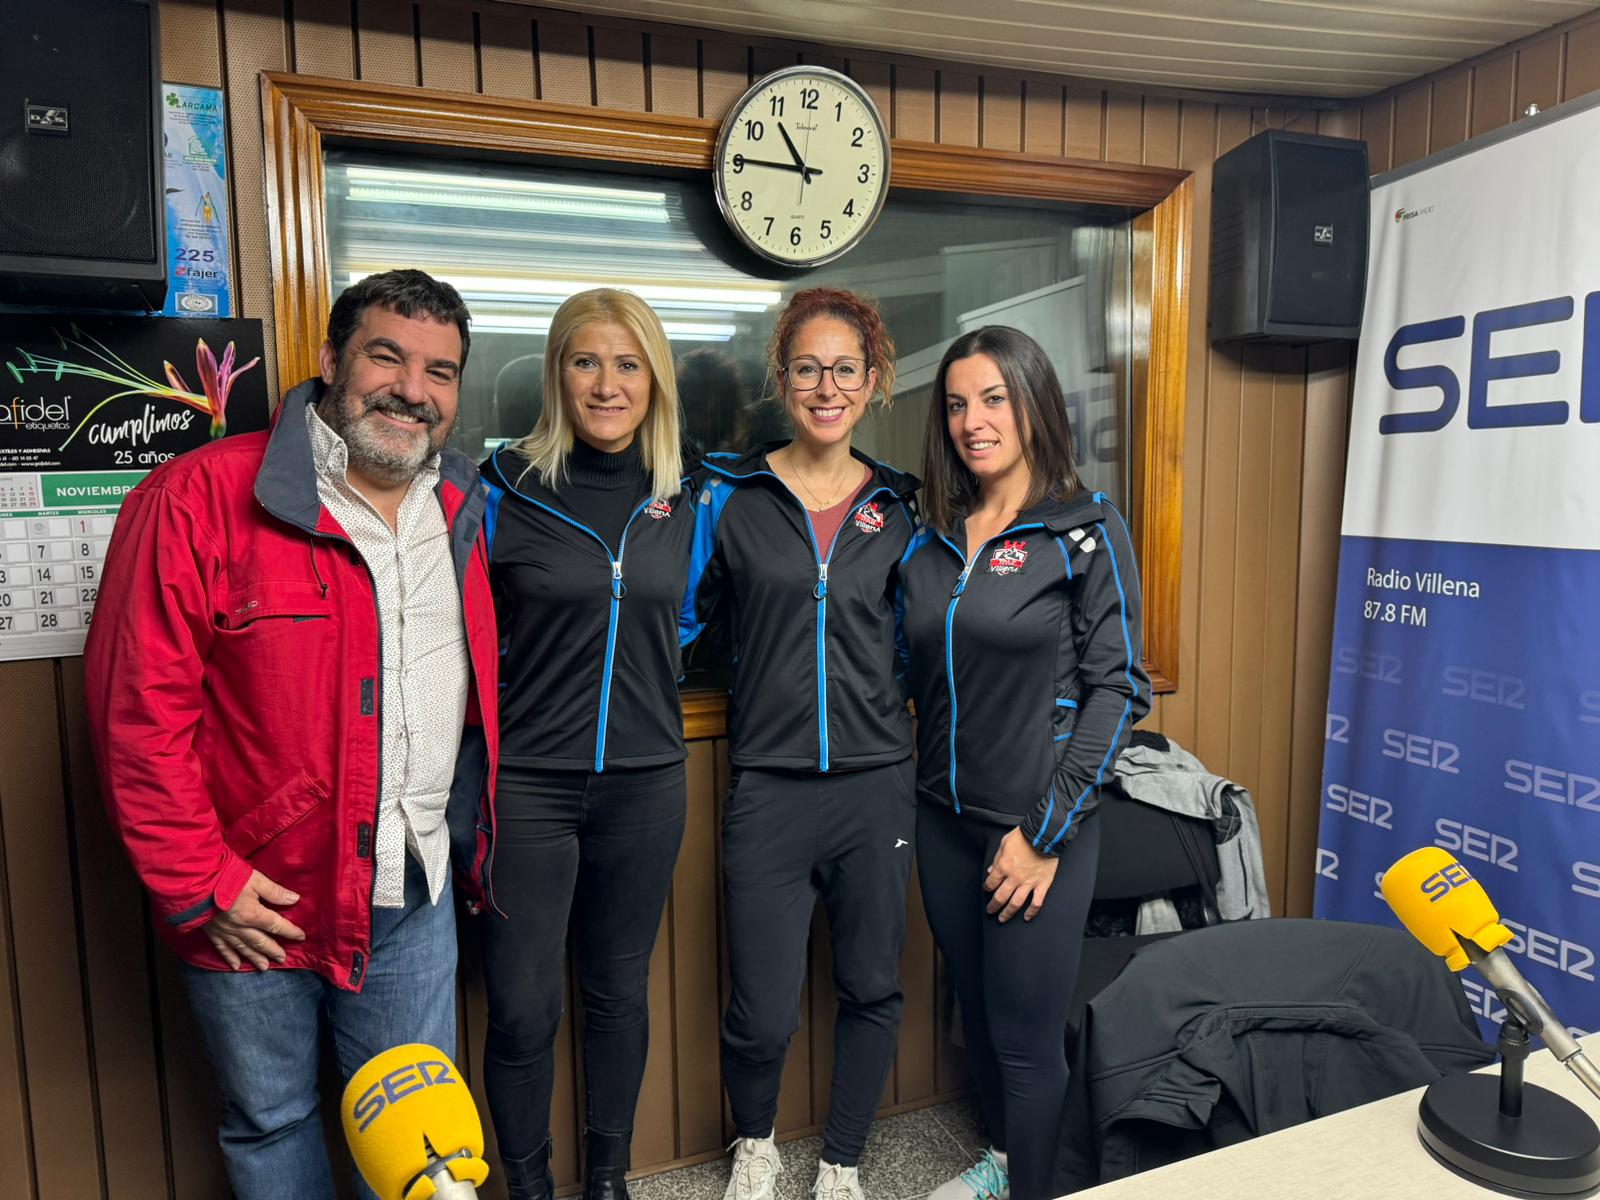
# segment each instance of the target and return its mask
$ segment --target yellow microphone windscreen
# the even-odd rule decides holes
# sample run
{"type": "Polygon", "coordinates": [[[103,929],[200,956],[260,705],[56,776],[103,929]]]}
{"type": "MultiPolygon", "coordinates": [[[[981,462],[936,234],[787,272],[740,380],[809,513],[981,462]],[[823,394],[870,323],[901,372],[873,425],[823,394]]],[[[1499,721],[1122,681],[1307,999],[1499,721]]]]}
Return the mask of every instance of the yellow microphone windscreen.
{"type": "Polygon", "coordinates": [[[1452,971],[1464,970],[1469,961],[1459,939],[1468,938],[1487,953],[1512,940],[1512,934],[1499,921],[1499,914],[1483,888],[1451,854],[1439,847],[1424,847],[1405,856],[1386,871],[1381,882],[1383,897],[1405,926],[1427,949],[1444,958],[1452,971]]]}
{"type": "Polygon", "coordinates": [[[452,1061],[437,1048],[420,1043],[394,1047],[373,1057],[351,1077],[341,1100],[341,1116],[347,1141],[360,1174],[381,1200],[428,1200],[436,1194],[433,1179],[422,1175],[433,1159],[447,1159],[463,1149],[471,1154],[449,1161],[447,1168],[453,1179],[480,1185],[489,1175],[483,1157],[483,1131],[473,1098],[452,1061]]]}

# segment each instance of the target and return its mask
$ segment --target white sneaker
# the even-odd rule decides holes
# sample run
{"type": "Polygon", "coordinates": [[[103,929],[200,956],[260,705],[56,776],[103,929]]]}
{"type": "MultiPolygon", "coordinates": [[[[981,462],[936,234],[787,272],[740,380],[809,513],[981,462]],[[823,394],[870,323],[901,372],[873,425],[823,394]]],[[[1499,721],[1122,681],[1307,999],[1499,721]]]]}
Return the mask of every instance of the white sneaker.
{"type": "Polygon", "coordinates": [[[724,1200],[774,1200],[776,1185],[776,1177],[782,1169],[779,1155],[772,1136],[762,1138],[737,1138],[730,1148],[733,1152],[732,1174],[724,1195],[724,1200]]]}
{"type": "Polygon", "coordinates": [[[816,1200],[864,1200],[857,1167],[848,1167],[819,1161],[817,1176],[812,1188],[812,1193],[816,1200]]]}
{"type": "Polygon", "coordinates": [[[926,1200],[1010,1200],[1007,1155],[990,1147],[974,1166],[930,1193],[926,1200]]]}

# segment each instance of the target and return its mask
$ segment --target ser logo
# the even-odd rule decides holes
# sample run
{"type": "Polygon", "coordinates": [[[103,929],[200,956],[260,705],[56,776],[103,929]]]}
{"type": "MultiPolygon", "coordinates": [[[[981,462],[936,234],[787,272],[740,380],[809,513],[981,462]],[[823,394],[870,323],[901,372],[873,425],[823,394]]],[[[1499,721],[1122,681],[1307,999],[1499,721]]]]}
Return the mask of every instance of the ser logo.
{"type": "Polygon", "coordinates": [[[1446,666],[1442,673],[1443,683],[1442,694],[1448,697],[1465,698],[1476,702],[1519,710],[1525,710],[1526,684],[1520,677],[1469,668],[1465,666],[1446,666]]]}
{"type": "Polygon", "coordinates": [[[1571,872],[1574,881],[1571,886],[1572,891],[1581,895],[1600,898],[1600,864],[1582,861],[1572,863],[1571,872]]]}
{"type": "Polygon", "coordinates": [[[440,1085],[459,1085],[460,1081],[453,1075],[447,1062],[436,1060],[425,1060],[395,1069],[370,1086],[356,1101],[352,1108],[352,1115],[358,1123],[356,1132],[364,1132],[383,1111],[404,1097],[428,1087],[440,1085]]]}
{"type": "Polygon", "coordinates": [[[1600,690],[1587,690],[1582,692],[1579,699],[1580,709],[1578,720],[1585,723],[1600,725],[1600,690]]]}
{"type": "Polygon", "coordinates": [[[1485,1018],[1497,1024],[1502,1024],[1507,1016],[1506,1010],[1499,1000],[1495,992],[1487,985],[1463,975],[1460,979],[1461,985],[1467,998],[1469,1007],[1474,1014],[1485,1018]]]}
{"type": "Polygon", "coordinates": [[[1458,863],[1453,863],[1448,866],[1430,875],[1421,882],[1420,889],[1424,895],[1428,897],[1430,903],[1437,903],[1453,889],[1475,881],[1465,867],[1458,863]]]}
{"type": "Polygon", "coordinates": [[[1519,844],[1510,838],[1475,826],[1442,817],[1435,822],[1435,845],[1495,865],[1512,872],[1518,871],[1515,861],[1519,852],[1519,844]]]}
{"type": "Polygon", "coordinates": [[[1317,854],[1315,872],[1317,876],[1338,882],[1339,876],[1338,871],[1341,857],[1335,852],[1319,848],[1317,854]]]}
{"type": "Polygon", "coordinates": [[[1402,684],[1401,659],[1395,656],[1368,651],[1362,651],[1352,647],[1344,647],[1335,650],[1333,668],[1337,674],[1353,675],[1373,681],[1398,685],[1402,684]]]}
{"type": "Polygon", "coordinates": [[[1459,757],[1459,747],[1452,743],[1393,728],[1386,728],[1383,733],[1384,748],[1381,752],[1383,756],[1449,774],[1461,774],[1455,764],[1459,757]]]}
{"type": "MultiPolygon", "coordinates": [[[[1575,316],[1574,296],[1563,296],[1478,312],[1472,318],[1467,386],[1467,428],[1492,429],[1562,425],[1569,421],[1571,405],[1561,398],[1490,404],[1489,383],[1554,375],[1562,371],[1562,354],[1556,349],[1530,350],[1496,356],[1492,351],[1493,334],[1564,323],[1575,316]]],[[[1396,394],[1438,392],[1438,401],[1432,410],[1384,413],[1377,424],[1380,435],[1437,432],[1451,422],[1461,405],[1462,384],[1454,369],[1440,362],[1402,368],[1397,361],[1401,352],[1409,347],[1452,341],[1466,334],[1467,316],[1457,315],[1401,326],[1388,342],[1383,361],[1384,376],[1396,394]]],[[[1600,291],[1584,296],[1579,421],[1590,424],[1600,423],[1600,390],[1589,385],[1593,356],[1600,354],[1600,291]]],[[[1396,213],[1397,222],[1429,210],[1396,213]]],[[[1519,345],[1533,347],[1532,339],[1519,339],[1519,345]]]]}
{"type": "Polygon", "coordinates": [[[1339,813],[1386,830],[1393,830],[1392,818],[1394,811],[1393,805],[1385,799],[1358,791],[1341,784],[1330,784],[1327,789],[1328,800],[1326,806],[1332,812],[1339,813]]]}
{"type": "Polygon", "coordinates": [[[1538,963],[1591,983],[1595,980],[1591,970],[1596,960],[1592,949],[1554,934],[1539,930],[1508,919],[1501,922],[1514,936],[1505,946],[1506,952],[1525,956],[1531,962],[1538,963]]]}
{"type": "Polygon", "coordinates": [[[1348,717],[1330,712],[1326,714],[1325,738],[1326,742],[1349,745],[1351,740],[1349,735],[1351,723],[1348,717]]]}
{"type": "Polygon", "coordinates": [[[1505,762],[1505,789],[1516,794],[1529,795],[1552,802],[1590,811],[1600,811],[1600,779],[1582,774],[1523,760],[1511,759],[1505,762]]]}

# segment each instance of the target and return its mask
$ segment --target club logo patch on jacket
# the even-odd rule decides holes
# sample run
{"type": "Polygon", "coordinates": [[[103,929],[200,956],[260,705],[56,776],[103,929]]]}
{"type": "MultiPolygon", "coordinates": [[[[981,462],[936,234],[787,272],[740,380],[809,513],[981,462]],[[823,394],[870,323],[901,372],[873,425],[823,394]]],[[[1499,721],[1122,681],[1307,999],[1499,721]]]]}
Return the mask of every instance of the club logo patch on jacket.
{"type": "Polygon", "coordinates": [[[1026,540],[1007,541],[993,551],[988,566],[989,573],[1008,575],[1020,571],[1026,562],[1028,555],[1026,540]]]}
{"type": "Polygon", "coordinates": [[[871,502],[856,510],[854,517],[854,523],[863,533],[874,534],[881,532],[884,526],[884,518],[877,502],[871,502]]]}
{"type": "Polygon", "coordinates": [[[645,509],[646,515],[655,520],[665,519],[671,516],[672,510],[671,504],[667,500],[658,499],[652,501],[645,509]]]}

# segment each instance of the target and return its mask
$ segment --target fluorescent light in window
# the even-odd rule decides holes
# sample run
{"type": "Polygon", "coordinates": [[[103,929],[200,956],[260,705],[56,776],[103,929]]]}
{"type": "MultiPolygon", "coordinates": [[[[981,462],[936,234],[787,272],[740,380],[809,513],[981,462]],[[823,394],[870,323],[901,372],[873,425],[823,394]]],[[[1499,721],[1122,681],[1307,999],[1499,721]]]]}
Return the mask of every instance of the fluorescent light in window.
{"type": "MultiPolygon", "coordinates": [[[[663,255],[673,253],[695,256],[706,255],[702,242],[642,231],[636,236],[624,236],[618,233],[582,233],[571,230],[488,228],[461,225],[455,218],[406,222],[375,215],[343,220],[349,256],[356,257],[394,250],[396,257],[417,257],[425,253],[439,256],[441,239],[450,238],[457,265],[462,265],[462,256],[485,253],[469,243],[483,242],[500,249],[517,243],[567,247],[592,246],[608,251],[639,250],[663,255]]],[[[507,257],[503,249],[499,259],[507,257]]]]}
{"type": "Polygon", "coordinates": [[[553,195],[537,196],[458,191],[436,188],[352,185],[347,195],[350,200],[376,203],[523,212],[550,215],[666,224],[671,217],[659,200],[652,205],[635,194],[625,193],[626,201],[603,201],[573,196],[553,195]]]}
{"type": "Polygon", "coordinates": [[[566,183],[378,167],[348,166],[342,171],[347,179],[394,185],[417,185],[428,189],[449,188],[480,190],[496,190],[527,195],[618,201],[645,204],[663,205],[667,199],[665,192],[588,186],[566,183]]]}
{"type": "MultiPolygon", "coordinates": [[[[523,316],[504,314],[493,314],[472,319],[472,333],[513,333],[543,335],[548,333],[553,318],[541,316],[523,316]]],[[[682,322],[669,321],[662,323],[669,340],[705,341],[727,341],[736,335],[737,327],[731,324],[696,322],[682,322]]]]}
{"type": "MultiPolygon", "coordinates": [[[[558,303],[579,292],[601,287],[620,286],[650,303],[736,306],[743,306],[737,311],[762,311],[779,303],[783,296],[777,291],[759,288],[688,286],[593,280],[568,280],[456,275],[436,273],[435,277],[454,286],[463,296],[526,302],[537,299],[551,299],[558,303]]],[[[372,270],[352,270],[347,277],[346,286],[352,285],[371,274],[388,268],[386,264],[372,270]]]]}
{"type": "Polygon", "coordinates": [[[676,340],[709,340],[724,341],[729,340],[737,333],[737,327],[730,324],[665,321],[663,327],[669,339],[676,340]]]}

